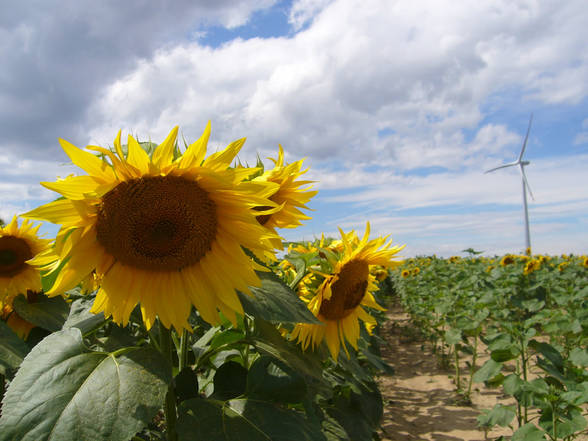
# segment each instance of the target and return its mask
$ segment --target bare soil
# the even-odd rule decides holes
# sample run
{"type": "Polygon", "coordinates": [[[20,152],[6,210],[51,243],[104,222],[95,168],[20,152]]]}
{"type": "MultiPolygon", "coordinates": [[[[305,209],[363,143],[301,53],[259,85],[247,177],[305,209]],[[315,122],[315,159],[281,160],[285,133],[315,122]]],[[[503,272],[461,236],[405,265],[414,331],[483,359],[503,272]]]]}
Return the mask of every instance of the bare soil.
{"type": "MultiPolygon", "coordinates": [[[[378,381],[384,402],[384,418],[379,436],[386,441],[422,440],[427,441],[479,441],[495,439],[501,435],[509,436],[513,432],[508,428],[498,428],[489,432],[486,438],[483,430],[478,428],[476,419],[482,409],[491,408],[498,402],[505,404],[515,403],[502,395],[501,389],[486,389],[480,384],[474,384],[470,405],[460,402],[453,379],[454,370],[440,367],[437,358],[432,352],[431,345],[419,339],[418,330],[411,327],[408,315],[396,306],[389,309],[389,319],[384,325],[382,335],[389,344],[382,348],[382,358],[395,369],[394,375],[378,377],[378,381]]],[[[479,367],[486,360],[482,359],[476,363],[479,367]]],[[[467,381],[467,376],[463,376],[462,381],[467,381]]]]}

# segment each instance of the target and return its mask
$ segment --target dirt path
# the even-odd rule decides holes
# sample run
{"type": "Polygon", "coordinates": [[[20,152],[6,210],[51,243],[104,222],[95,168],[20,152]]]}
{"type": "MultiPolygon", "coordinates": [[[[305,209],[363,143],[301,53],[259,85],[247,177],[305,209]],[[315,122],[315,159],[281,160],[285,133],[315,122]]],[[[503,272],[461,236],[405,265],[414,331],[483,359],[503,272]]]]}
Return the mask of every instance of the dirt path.
{"type": "MultiPolygon", "coordinates": [[[[384,419],[380,436],[382,440],[393,441],[415,440],[432,441],[481,441],[485,439],[483,431],[478,429],[476,418],[484,408],[492,408],[497,402],[508,403],[502,396],[501,390],[474,390],[472,394],[472,406],[459,405],[456,401],[458,397],[455,391],[455,385],[449,376],[454,372],[440,369],[429,345],[415,339],[415,334],[409,324],[408,316],[397,308],[390,309],[389,319],[384,325],[383,336],[391,346],[382,348],[382,357],[395,368],[395,375],[379,377],[379,382],[384,401],[384,419]]],[[[490,440],[502,435],[511,435],[511,430],[498,428],[488,433],[490,440]]]]}

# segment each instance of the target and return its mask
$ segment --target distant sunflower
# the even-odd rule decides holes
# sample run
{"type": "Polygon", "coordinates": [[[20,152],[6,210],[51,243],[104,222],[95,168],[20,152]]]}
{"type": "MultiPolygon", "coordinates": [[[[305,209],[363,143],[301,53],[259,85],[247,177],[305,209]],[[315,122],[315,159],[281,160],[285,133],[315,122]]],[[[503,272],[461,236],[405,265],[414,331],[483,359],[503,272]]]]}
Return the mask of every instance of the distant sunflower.
{"type": "Polygon", "coordinates": [[[298,340],[304,350],[311,346],[314,350],[324,339],[334,360],[337,360],[341,345],[347,353],[345,339],[356,349],[360,331],[359,319],[363,320],[369,332],[376,325],[376,321],[363,307],[368,307],[380,310],[384,310],[375,300],[372,293],[378,288],[375,277],[370,274],[370,268],[375,265],[391,268],[399,264],[391,260],[403,247],[394,246],[390,249],[390,242],[386,243],[386,237],[368,240],[370,227],[368,222],[363,238],[359,241],[352,241],[340,230],[345,250],[335,263],[332,274],[321,274],[324,278],[308,303],[308,308],[325,325],[303,324],[296,324],[289,338],[298,340]]]}
{"type": "Polygon", "coordinates": [[[588,257],[583,257],[582,261],[582,265],[584,268],[588,268],[588,257]]]}
{"type": "MultiPolygon", "coordinates": [[[[269,158],[274,164],[274,168],[266,171],[260,176],[256,177],[252,182],[268,182],[276,184],[274,192],[269,198],[279,207],[275,208],[262,205],[256,208],[260,210],[264,210],[268,213],[257,215],[258,222],[275,233],[275,228],[295,228],[300,225],[302,220],[312,219],[299,209],[309,209],[306,205],[317,193],[317,191],[310,191],[311,185],[314,181],[298,180],[300,176],[306,173],[308,169],[302,170],[303,159],[289,164],[284,163],[284,151],[280,144],[278,159],[269,158]]],[[[275,248],[282,249],[281,241],[279,239],[273,243],[275,248]]]]}
{"type": "MultiPolygon", "coordinates": [[[[6,322],[6,323],[13,331],[19,337],[24,340],[27,338],[30,332],[35,326],[35,325],[22,318],[13,308],[13,303],[14,297],[4,302],[0,302],[0,319],[6,322]]],[[[26,292],[25,298],[28,303],[36,303],[38,296],[43,295],[41,294],[30,290],[26,292]]]]}
{"type": "Polygon", "coordinates": [[[257,223],[255,207],[264,206],[275,208],[276,204],[267,198],[275,192],[276,184],[269,182],[244,182],[255,170],[243,168],[230,168],[230,164],[243,145],[245,138],[232,143],[224,149],[205,158],[210,129],[210,122],[201,137],[179,155],[176,145],[177,126],[149,156],[132,136],[128,137],[128,154],[124,154],[120,140],[120,130],[114,142],[115,152],[93,145],[86,148],[100,153],[102,158],[78,148],[66,141],[60,140],[61,145],[74,164],[86,171],[89,175],[68,177],[62,181],[41,183],[46,187],[60,193],[65,197],[26,213],[27,217],[62,224],[54,248],[64,264],[53,286],[46,294],[53,296],[68,290],[91,277],[100,284],[92,309],[95,314],[101,312],[123,326],[127,324],[132,311],[139,303],[146,328],[151,328],[157,315],[166,328],[191,329],[187,320],[193,304],[207,323],[219,323],[218,309],[228,318],[235,322],[235,312],[244,312],[235,290],[250,293],[249,286],[260,286],[260,281],[254,271],[254,264],[242,248],[261,253],[271,251],[269,241],[277,237],[257,223]]]}
{"type": "Polygon", "coordinates": [[[516,261],[515,256],[513,256],[508,254],[504,256],[503,256],[501,260],[500,261],[500,265],[504,267],[505,266],[511,265],[515,263],[516,261]]]}
{"type": "Polygon", "coordinates": [[[539,260],[535,259],[530,259],[525,265],[523,272],[524,275],[528,275],[537,270],[541,267],[541,264],[539,260]]]}
{"type": "Polygon", "coordinates": [[[32,222],[24,220],[19,228],[16,215],[6,227],[0,227],[0,301],[11,303],[12,298],[19,294],[24,293],[28,290],[41,291],[41,278],[39,270],[28,262],[34,257],[46,251],[49,247],[50,240],[40,239],[37,235],[40,225],[34,226],[32,222]]]}
{"type": "Polygon", "coordinates": [[[405,270],[402,270],[401,275],[404,278],[406,278],[410,276],[411,275],[411,271],[407,269],[403,269],[405,270]]]}

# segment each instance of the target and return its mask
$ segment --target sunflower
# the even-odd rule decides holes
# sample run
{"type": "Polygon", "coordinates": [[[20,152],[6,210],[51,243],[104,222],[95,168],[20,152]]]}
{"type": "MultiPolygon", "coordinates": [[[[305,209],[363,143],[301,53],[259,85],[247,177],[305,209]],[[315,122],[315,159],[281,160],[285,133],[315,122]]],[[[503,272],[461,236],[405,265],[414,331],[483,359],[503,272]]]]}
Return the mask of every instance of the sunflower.
{"type": "Polygon", "coordinates": [[[500,265],[504,267],[505,266],[510,265],[515,263],[515,257],[509,254],[506,254],[500,261],[500,265]]]}
{"type": "Polygon", "coordinates": [[[539,260],[535,259],[530,259],[525,265],[523,272],[524,275],[528,275],[537,270],[541,267],[541,264],[539,260]]]}
{"type": "Polygon", "coordinates": [[[28,290],[38,291],[42,290],[40,273],[37,268],[29,263],[30,259],[49,250],[50,240],[40,239],[37,235],[40,225],[34,226],[32,222],[24,220],[19,228],[16,215],[6,227],[0,227],[0,302],[11,303],[13,297],[28,290]]]}
{"type": "MultiPolygon", "coordinates": [[[[305,205],[317,194],[317,191],[310,191],[311,185],[315,181],[297,180],[301,175],[306,173],[308,169],[302,170],[303,159],[289,164],[285,164],[283,147],[279,145],[278,159],[269,158],[274,164],[274,168],[266,171],[260,176],[254,178],[253,182],[263,183],[268,182],[276,184],[274,192],[269,199],[275,203],[278,208],[261,205],[256,208],[267,213],[256,216],[258,222],[274,233],[276,228],[295,228],[301,225],[301,220],[312,219],[299,210],[309,208],[305,205]]],[[[273,242],[275,248],[282,249],[281,239],[273,242]]]]}
{"type": "Polygon", "coordinates": [[[187,320],[193,305],[207,322],[214,324],[220,321],[219,311],[232,321],[236,320],[235,312],[244,313],[235,290],[250,294],[249,286],[260,286],[260,281],[255,272],[255,265],[242,248],[261,253],[271,252],[270,241],[277,237],[257,222],[254,207],[265,206],[273,209],[277,205],[267,198],[275,192],[276,184],[269,182],[244,182],[256,170],[244,168],[230,168],[230,164],[243,145],[245,138],[232,143],[224,149],[205,158],[210,129],[210,122],[200,138],[180,154],[176,146],[178,127],[174,128],[163,142],[149,156],[135,139],[129,135],[126,156],[122,149],[119,132],[114,142],[115,152],[96,146],[87,146],[88,150],[100,152],[101,158],[60,139],[60,144],[73,162],[89,174],[41,184],[65,197],[26,213],[27,217],[62,224],[56,239],[55,249],[63,265],[48,295],[55,296],[74,287],[91,276],[101,284],[92,308],[93,313],[103,313],[125,327],[133,309],[139,303],[145,325],[149,330],[157,317],[166,328],[191,329],[187,320]]]}
{"type": "MultiPolygon", "coordinates": [[[[14,332],[17,336],[24,340],[27,338],[30,332],[35,326],[35,325],[22,318],[13,308],[14,297],[9,300],[4,302],[0,302],[0,319],[6,322],[6,323],[14,332]]],[[[25,298],[28,303],[35,303],[40,295],[43,294],[33,291],[27,290],[25,298]]]]}
{"type": "Polygon", "coordinates": [[[584,268],[588,268],[588,257],[583,257],[582,261],[582,265],[584,268]]]}
{"type": "Polygon", "coordinates": [[[401,275],[404,278],[406,278],[410,276],[411,275],[411,271],[407,269],[403,269],[405,270],[402,270],[401,275]]]}
{"type": "Polygon", "coordinates": [[[341,345],[349,356],[344,341],[345,339],[356,349],[360,331],[359,319],[364,321],[369,332],[376,324],[375,320],[363,307],[385,310],[375,300],[372,293],[377,289],[377,282],[374,276],[370,275],[370,268],[376,265],[389,268],[400,264],[391,260],[403,247],[394,246],[390,249],[390,242],[386,243],[386,237],[368,240],[370,229],[368,222],[363,238],[353,242],[340,230],[345,250],[338,256],[331,274],[316,273],[323,278],[313,296],[308,302],[308,308],[325,325],[303,324],[296,324],[289,338],[298,340],[305,351],[311,345],[313,349],[325,339],[332,358],[337,360],[341,345]]]}

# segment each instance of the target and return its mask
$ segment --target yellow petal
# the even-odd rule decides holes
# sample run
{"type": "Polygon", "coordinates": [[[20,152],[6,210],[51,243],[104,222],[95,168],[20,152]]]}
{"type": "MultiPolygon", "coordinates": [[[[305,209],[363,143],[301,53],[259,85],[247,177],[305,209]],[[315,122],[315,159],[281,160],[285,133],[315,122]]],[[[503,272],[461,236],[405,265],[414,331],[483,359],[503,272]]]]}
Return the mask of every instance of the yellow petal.
{"type": "Polygon", "coordinates": [[[82,150],[65,140],[59,139],[60,144],[65,152],[70,158],[74,164],[81,168],[91,175],[97,178],[108,181],[113,179],[114,177],[113,171],[109,165],[101,159],[90,153],[82,150]]]}
{"type": "Polygon", "coordinates": [[[149,164],[150,162],[148,154],[147,154],[136,140],[130,135],[128,137],[128,155],[127,159],[128,163],[136,168],[143,174],[147,174],[149,171],[149,164]]]}
{"type": "Polygon", "coordinates": [[[57,224],[74,224],[82,220],[78,210],[71,200],[61,199],[62,200],[57,200],[41,206],[24,214],[22,216],[32,219],[42,220],[57,224]]]}
{"type": "Polygon", "coordinates": [[[203,133],[199,139],[190,145],[188,147],[185,153],[181,156],[179,167],[182,168],[190,168],[194,166],[200,166],[205,156],[208,142],[210,136],[211,130],[211,124],[209,120],[203,133]]]}
{"type": "Polygon", "coordinates": [[[242,138],[229,144],[224,150],[215,153],[209,156],[204,162],[203,166],[215,170],[223,170],[229,167],[231,163],[235,157],[239,152],[246,140],[246,138],[242,138]]]}
{"type": "Polygon", "coordinates": [[[162,168],[167,166],[171,164],[172,162],[176,139],[178,131],[178,125],[171,130],[166,139],[157,147],[153,153],[152,161],[157,167],[162,168]]]}
{"type": "Polygon", "coordinates": [[[57,192],[69,199],[78,200],[86,199],[89,195],[93,195],[100,184],[91,176],[86,175],[82,176],[72,176],[56,182],[41,182],[40,184],[49,189],[57,192]]]}

